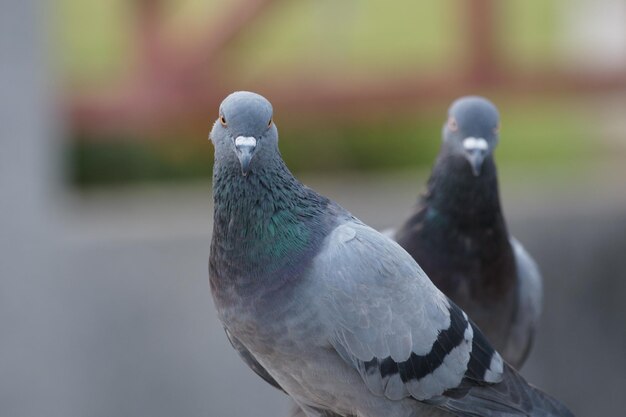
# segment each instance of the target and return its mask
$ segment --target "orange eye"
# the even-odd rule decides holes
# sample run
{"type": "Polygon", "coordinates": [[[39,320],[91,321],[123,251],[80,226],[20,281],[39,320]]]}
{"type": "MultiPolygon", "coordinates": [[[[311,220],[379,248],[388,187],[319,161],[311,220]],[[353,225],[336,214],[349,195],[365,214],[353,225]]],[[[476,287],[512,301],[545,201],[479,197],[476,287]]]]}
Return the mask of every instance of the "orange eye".
{"type": "Polygon", "coordinates": [[[221,114],[219,118],[221,125],[222,123],[222,126],[226,127],[227,125],[227,123],[225,117],[222,115],[221,114]]]}
{"type": "Polygon", "coordinates": [[[499,124],[493,129],[495,130],[493,130],[495,134],[498,134],[500,131],[501,125],[499,124]]]}
{"type": "Polygon", "coordinates": [[[270,119],[267,126],[268,128],[271,127],[272,123],[273,123],[273,119],[271,117],[270,119]]]}
{"type": "Polygon", "coordinates": [[[457,122],[455,118],[451,116],[448,120],[448,123],[447,123],[449,130],[453,131],[454,132],[458,130],[458,126],[457,122]]]}

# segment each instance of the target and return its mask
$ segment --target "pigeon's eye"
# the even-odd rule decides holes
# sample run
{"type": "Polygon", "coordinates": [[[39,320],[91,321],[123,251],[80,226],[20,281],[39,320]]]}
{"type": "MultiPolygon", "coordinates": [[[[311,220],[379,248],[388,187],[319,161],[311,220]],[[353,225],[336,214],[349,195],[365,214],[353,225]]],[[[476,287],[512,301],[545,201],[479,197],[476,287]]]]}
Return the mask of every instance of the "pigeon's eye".
{"type": "Polygon", "coordinates": [[[273,119],[271,117],[270,119],[267,126],[268,128],[271,127],[272,123],[273,123],[273,119]]]}
{"type": "Polygon", "coordinates": [[[227,123],[225,117],[222,115],[220,115],[219,120],[222,126],[226,127],[227,125],[227,123]]]}
{"type": "Polygon", "coordinates": [[[495,134],[499,134],[501,126],[499,123],[493,130],[493,131],[495,134]]]}
{"type": "Polygon", "coordinates": [[[448,120],[448,122],[447,124],[450,131],[454,132],[458,130],[458,126],[457,122],[455,118],[451,116],[448,120]]]}

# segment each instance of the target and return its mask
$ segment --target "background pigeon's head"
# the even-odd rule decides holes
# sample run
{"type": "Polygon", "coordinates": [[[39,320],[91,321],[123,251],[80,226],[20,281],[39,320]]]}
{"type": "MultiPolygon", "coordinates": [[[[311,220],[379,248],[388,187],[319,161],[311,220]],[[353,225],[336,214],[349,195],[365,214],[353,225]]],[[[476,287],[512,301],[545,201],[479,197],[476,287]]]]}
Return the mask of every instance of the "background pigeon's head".
{"type": "Polygon", "coordinates": [[[216,149],[216,158],[226,160],[237,158],[241,167],[242,174],[245,176],[263,159],[264,155],[272,155],[276,153],[278,137],[277,130],[272,120],[273,110],[269,101],[260,95],[251,92],[239,91],[231,94],[223,100],[220,106],[218,119],[215,123],[209,136],[216,149]]]}
{"type": "Polygon", "coordinates": [[[448,111],[448,119],[443,129],[443,139],[449,150],[455,154],[461,155],[467,159],[475,176],[480,175],[481,168],[484,160],[492,153],[498,143],[500,118],[498,111],[494,104],[482,97],[474,96],[468,96],[457,99],[450,107],[448,111]]]}

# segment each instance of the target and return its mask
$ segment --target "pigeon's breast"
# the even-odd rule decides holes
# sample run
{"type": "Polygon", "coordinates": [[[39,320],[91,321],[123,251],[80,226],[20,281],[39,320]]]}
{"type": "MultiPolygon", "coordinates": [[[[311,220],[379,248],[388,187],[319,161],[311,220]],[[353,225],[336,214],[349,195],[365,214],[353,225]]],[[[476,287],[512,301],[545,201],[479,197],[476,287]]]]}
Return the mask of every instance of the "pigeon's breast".
{"type": "Polygon", "coordinates": [[[303,354],[304,349],[314,346],[321,340],[327,339],[327,330],[322,324],[316,306],[315,295],[307,294],[306,285],[297,285],[283,288],[271,294],[259,297],[251,302],[228,306],[223,309],[221,318],[230,331],[257,355],[272,357],[282,357],[303,354]]]}

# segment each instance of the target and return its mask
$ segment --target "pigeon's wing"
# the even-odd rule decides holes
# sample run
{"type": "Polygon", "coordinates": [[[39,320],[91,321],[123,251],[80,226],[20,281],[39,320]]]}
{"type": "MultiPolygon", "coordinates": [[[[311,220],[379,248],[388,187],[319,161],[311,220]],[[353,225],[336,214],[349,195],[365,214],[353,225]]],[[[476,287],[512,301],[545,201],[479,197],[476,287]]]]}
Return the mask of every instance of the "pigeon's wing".
{"type": "Polygon", "coordinates": [[[225,331],[228,339],[233,347],[238,353],[245,363],[258,375],[264,380],[271,385],[280,390],[284,392],[282,388],[278,383],[257,360],[245,346],[225,328],[225,331]]]}
{"type": "Polygon", "coordinates": [[[366,385],[373,394],[395,400],[409,397],[430,403],[461,416],[568,415],[566,409],[545,394],[529,386],[516,372],[505,365],[500,356],[462,310],[449,300],[434,286],[413,259],[397,244],[365,225],[355,222],[348,222],[337,227],[328,238],[325,246],[313,263],[315,275],[323,287],[322,307],[333,330],[330,343],[342,358],[358,372],[366,385]]]}
{"type": "Polygon", "coordinates": [[[331,343],[343,359],[357,369],[369,389],[375,394],[394,400],[410,397],[420,400],[431,399],[459,386],[464,378],[470,378],[479,383],[499,382],[502,376],[503,361],[462,311],[435,287],[414,260],[396,243],[361,223],[348,222],[336,228],[328,238],[324,248],[314,261],[315,273],[324,287],[323,308],[332,324],[333,332],[331,343]]]}
{"type": "Polygon", "coordinates": [[[511,327],[509,339],[503,353],[505,357],[510,358],[512,365],[518,368],[523,364],[527,357],[533,342],[534,336],[541,312],[542,300],[542,279],[537,265],[520,243],[515,238],[511,238],[510,240],[513,248],[517,267],[518,285],[518,308],[513,322],[511,327]]]}

